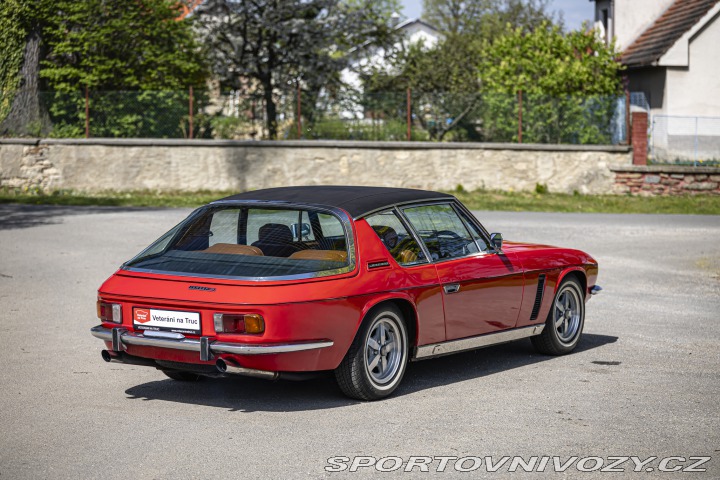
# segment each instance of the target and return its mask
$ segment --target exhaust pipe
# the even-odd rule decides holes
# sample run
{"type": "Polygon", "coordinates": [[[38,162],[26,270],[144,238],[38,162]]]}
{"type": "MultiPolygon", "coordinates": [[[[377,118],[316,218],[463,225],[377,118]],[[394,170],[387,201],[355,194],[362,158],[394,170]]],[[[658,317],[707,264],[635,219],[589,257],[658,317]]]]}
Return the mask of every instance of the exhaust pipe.
{"type": "Polygon", "coordinates": [[[104,350],[103,350],[101,352],[102,359],[106,362],[111,363],[120,363],[132,365],[158,367],[154,360],[148,359],[127,354],[128,353],[104,350]]]}
{"type": "Polygon", "coordinates": [[[216,362],[216,367],[219,372],[223,374],[227,374],[247,376],[271,380],[275,380],[279,377],[279,373],[270,371],[245,368],[238,365],[230,360],[226,360],[219,358],[216,362]]]}

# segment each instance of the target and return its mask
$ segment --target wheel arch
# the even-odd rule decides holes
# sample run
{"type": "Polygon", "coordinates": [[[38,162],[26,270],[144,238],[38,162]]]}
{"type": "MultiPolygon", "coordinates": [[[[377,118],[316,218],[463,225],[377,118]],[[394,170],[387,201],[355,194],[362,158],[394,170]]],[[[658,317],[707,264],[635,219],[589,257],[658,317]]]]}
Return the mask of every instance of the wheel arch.
{"type": "Polygon", "coordinates": [[[562,271],[559,276],[555,289],[554,294],[556,294],[560,286],[565,279],[572,278],[576,279],[580,283],[582,290],[583,296],[583,300],[587,300],[587,276],[585,270],[580,267],[571,267],[562,271]]]}
{"type": "Polygon", "coordinates": [[[417,345],[418,331],[418,317],[416,308],[414,304],[409,298],[402,296],[387,296],[368,303],[364,308],[361,322],[359,323],[356,331],[356,335],[364,321],[368,318],[369,314],[388,305],[394,305],[401,313],[407,329],[409,345],[411,348],[417,345]]]}

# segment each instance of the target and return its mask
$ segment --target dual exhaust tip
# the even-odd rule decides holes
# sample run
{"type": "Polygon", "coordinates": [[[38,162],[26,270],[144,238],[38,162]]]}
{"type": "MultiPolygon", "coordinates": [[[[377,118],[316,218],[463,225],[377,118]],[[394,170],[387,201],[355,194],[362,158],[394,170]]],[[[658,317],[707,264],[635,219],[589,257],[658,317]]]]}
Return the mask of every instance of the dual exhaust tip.
{"type": "MultiPolygon", "coordinates": [[[[240,366],[228,359],[219,358],[216,362],[215,366],[218,372],[224,375],[238,375],[247,376],[272,380],[276,380],[281,375],[277,372],[245,368],[240,366]]],[[[101,358],[106,362],[122,363],[126,364],[159,367],[154,360],[144,358],[126,354],[125,352],[120,352],[105,350],[101,350],[101,358]]]]}

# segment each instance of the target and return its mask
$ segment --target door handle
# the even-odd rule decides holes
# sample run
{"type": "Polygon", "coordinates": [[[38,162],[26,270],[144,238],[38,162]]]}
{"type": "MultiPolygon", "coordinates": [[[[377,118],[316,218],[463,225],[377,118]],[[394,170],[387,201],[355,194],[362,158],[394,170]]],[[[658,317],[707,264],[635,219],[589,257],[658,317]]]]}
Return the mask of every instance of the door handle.
{"type": "Polygon", "coordinates": [[[460,284],[447,284],[449,285],[444,285],[443,288],[446,294],[448,294],[457,293],[460,289],[460,284]]]}

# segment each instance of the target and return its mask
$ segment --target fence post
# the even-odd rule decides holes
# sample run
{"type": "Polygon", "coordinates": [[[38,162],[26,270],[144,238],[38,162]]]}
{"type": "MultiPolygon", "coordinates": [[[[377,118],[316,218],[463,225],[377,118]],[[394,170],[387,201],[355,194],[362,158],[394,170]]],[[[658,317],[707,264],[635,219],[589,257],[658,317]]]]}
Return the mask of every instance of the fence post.
{"type": "Polygon", "coordinates": [[[648,145],[648,114],[644,111],[632,112],[631,118],[632,130],[633,160],[633,165],[647,165],[648,145]]]}
{"type": "Polygon", "coordinates": [[[297,119],[296,124],[297,122],[297,135],[299,141],[302,135],[302,121],[301,117],[302,113],[301,104],[301,91],[299,81],[297,87],[297,111],[296,115],[297,119]]]}
{"type": "Polygon", "coordinates": [[[411,90],[409,87],[407,89],[406,102],[407,116],[406,114],[407,130],[407,141],[411,141],[411,90]]]}
{"type": "Polygon", "coordinates": [[[518,90],[518,143],[522,143],[522,89],[518,90]]]}
{"type": "Polygon", "coordinates": [[[89,89],[87,84],[86,83],[85,92],[85,138],[89,138],[89,89]]]}
{"type": "Polygon", "coordinates": [[[632,141],[631,128],[630,124],[631,122],[631,105],[630,107],[631,98],[629,89],[626,86],[625,91],[625,119],[626,141],[628,145],[632,145],[632,141]]]}
{"type": "Polygon", "coordinates": [[[193,99],[194,101],[193,94],[193,88],[191,85],[189,88],[189,130],[188,137],[189,139],[193,139],[193,99]]]}
{"type": "Polygon", "coordinates": [[[694,166],[697,167],[698,157],[698,118],[696,115],[695,120],[695,126],[694,147],[694,166]]]}

